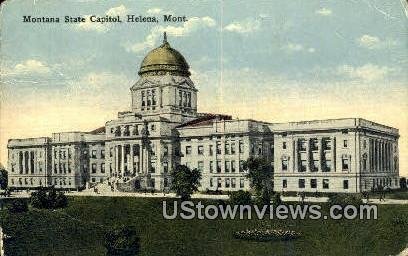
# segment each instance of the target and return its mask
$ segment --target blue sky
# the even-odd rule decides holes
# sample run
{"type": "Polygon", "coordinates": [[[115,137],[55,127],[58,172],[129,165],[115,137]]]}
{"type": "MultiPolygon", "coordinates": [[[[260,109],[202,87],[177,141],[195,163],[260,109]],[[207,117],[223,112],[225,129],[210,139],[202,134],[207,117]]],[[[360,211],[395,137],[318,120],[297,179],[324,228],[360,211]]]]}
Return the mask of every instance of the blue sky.
{"type": "Polygon", "coordinates": [[[408,102],[408,78],[404,70],[408,70],[407,10],[403,0],[375,1],[365,0],[331,1],[94,1],[57,1],[41,0],[33,1],[11,0],[2,5],[1,17],[1,88],[2,104],[0,120],[1,138],[0,161],[4,163],[7,139],[13,137],[49,136],[51,132],[70,130],[86,130],[103,125],[105,121],[115,118],[116,112],[127,109],[130,103],[129,88],[137,79],[137,72],[141,61],[148,51],[161,43],[163,31],[167,31],[170,44],[185,56],[191,67],[194,81],[200,91],[199,104],[200,111],[229,113],[241,117],[248,117],[273,122],[344,117],[362,117],[399,128],[401,133],[400,148],[402,161],[408,158],[408,102]],[[22,15],[61,17],[66,16],[106,15],[120,15],[124,20],[126,14],[163,17],[162,14],[187,15],[187,23],[128,23],[103,25],[88,22],[84,24],[70,24],[22,23],[22,15]]]}

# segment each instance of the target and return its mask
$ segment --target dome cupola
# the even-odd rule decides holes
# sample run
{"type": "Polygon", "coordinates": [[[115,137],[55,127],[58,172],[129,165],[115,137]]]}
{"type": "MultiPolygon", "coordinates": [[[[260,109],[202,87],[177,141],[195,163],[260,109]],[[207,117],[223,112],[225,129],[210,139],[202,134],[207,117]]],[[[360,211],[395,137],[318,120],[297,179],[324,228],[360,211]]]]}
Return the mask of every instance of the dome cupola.
{"type": "Polygon", "coordinates": [[[190,76],[189,67],[185,59],[177,50],[173,49],[167,41],[166,32],[164,32],[163,44],[156,48],[150,51],[143,60],[141,64],[139,72],[138,72],[140,76],[161,75],[169,74],[173,75],[190,76]]]}

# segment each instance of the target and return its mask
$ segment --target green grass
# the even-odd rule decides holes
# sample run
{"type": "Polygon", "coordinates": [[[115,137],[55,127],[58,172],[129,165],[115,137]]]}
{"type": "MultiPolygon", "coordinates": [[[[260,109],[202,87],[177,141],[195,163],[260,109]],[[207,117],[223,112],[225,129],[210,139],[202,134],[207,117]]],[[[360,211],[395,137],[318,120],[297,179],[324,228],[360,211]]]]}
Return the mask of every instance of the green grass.
{"type": "Polygon", "coordinates": [[[162,216],[162,204],[160,199],[142,198],[72,197],[68,208],[54,211],[32,209],[28,212],[11,216],[4,211],[0,211],[0,221],[5,231],[12,239],[7,240],[6,251],[11,255],[104,255],[103,234],[108,227],[117,224],[124,224],[136,226],[141,238],[141,255],[258,255],[394,255],[400,252],[408,243],[407,225],[393,225],[392,220],[395,216],[408,220],[408,207],[401,205],[381,205],[378,210],[379,220],[259,220],[255,219],[251,220],[165,220],[162,216]],[[233,232],[250,228],[268,226],[293,230],[301,232],[303,236],[299,239],[285,242],[260,242],[237,240],[233,238],[233,232]]]}

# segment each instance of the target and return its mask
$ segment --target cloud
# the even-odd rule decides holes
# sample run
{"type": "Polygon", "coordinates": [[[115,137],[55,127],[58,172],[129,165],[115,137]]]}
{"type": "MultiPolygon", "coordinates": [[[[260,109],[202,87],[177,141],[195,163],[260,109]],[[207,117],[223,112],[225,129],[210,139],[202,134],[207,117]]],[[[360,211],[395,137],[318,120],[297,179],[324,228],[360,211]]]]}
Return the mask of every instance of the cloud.
{"type": "Polygon", "coordinates": [[[235,33],[245,34],[253,32],[259,30],[261,26],[261,22],[257,19],[249,18],[242,21],[235,21],[231,23],[224,27],[224,30],[231,32],[237,32],[235,33]]]}
{"type": "Polygon", "coordinates": [[[314,53],[316,50],[315,48],[311,47],[308,48],[302,45],[303,44],[296,43],[292,43],[290,42],[288,43],[282,47],[283,49],[289,53],[302,52],[314,53]]]}
{"type": "Polygon", "coordinates": [[[332,10],[327,8],[322,8],[320,9],[315,11],[316,14],[323,16],[330,16],[332,14],[332,10]]]}
{"type": "Polygon", "coordinates": [[[153,47],[155,46],[157,41],[162,35],[164,31],[168,34],[174,36],[184,36],[197,31],[204,28],[210,28],[215,26],[216,24],[215,20],[210,17],[206,16],[207,17],[195,17],[189,18],[187,22],[184,22],[182,26],[157,26],[152,28],[149,34],[148,34],[143,42],[133,43],[127,43],[123,44],[123,45],[127,51],[137,53],[153,47]]]}
{"type": "MultiPolygon", "coordinates": [[[[91,22],[90,20],[90,16],[92,15],[85,15],[84,17],[86,21],[80,23],[75,27],[79,30],[86,31],[94,31],[100,33],[104,33],[110,30],[112,23],[107,23],[91,22]]],[[[113,17],[126,15],[129,11],[124,5],[120,5],[120,6],[109,8],[105,13],[106,15],[111,16],[113,17]]]]}
{"type": "Polygon", "coordinates": [[[123,5],[119,5],[121,6],[114,7],[109,9],[106,13],[106,15],[113,16],[122,16],[127,14],[128,13],[128,9],[123,5]]]}
{"type": "Polygon", "coordinates": [[[91,22],[90,20],[90,16],[92,15],[85,15],[84,17],[86,21],[84,22],[79,23],[77,26],[78,29],[84,31],[95,31],[101,33],[107,32],[109,30],[108,23],[102,23],[104,24],[97,22],[91,22]]]}
{"type": "Polygon", "coordinates": [[[377,47],[380,42],[380,39],[377,37],[366,34],[357,39],[357,40],[360,46],[363,47],[367,48],[372,49],[376,47],[377,47]]]}
{"type": "Polygon", "coordinates": [[[160,8],[151,8],[149,9],[145,12],[149,15],[167,14],[173,14],[173,12],[171,11],[164,10],[160,8]]]}
{"type": "Polygon", "coordinates": [[[355,67],[348,65],[343,65],[338,67],[337,69],[337,73],[341,75],[345,75],[352,79],[357,79],[362,80],[366,82],[371,82],[375,81],[382,80],[387,76],[392,69],[388,67],[384,66],[380,66],[369,63],[362,66],[356,67],[355,67]]]}
{"type": "Polygon", "coordinates": [[[381,40],[379,37],[374,36],[366,34],[365,34],[359,38],[356,39],[357,42],[359,46],[364,48],[371,49],[376,49],[385,48],[397,45],[397,41],[392,39],[381,40]]]}
{"type": "Polygon", "coordinates": [[[12,68],[2,67],[2,71],[1,74],[5,76],[22,75],[43,74],[49,74],[51,71],[50,67],[44,62],[38,60],[32,59],[29,59],[17,64],[12,68]]]}

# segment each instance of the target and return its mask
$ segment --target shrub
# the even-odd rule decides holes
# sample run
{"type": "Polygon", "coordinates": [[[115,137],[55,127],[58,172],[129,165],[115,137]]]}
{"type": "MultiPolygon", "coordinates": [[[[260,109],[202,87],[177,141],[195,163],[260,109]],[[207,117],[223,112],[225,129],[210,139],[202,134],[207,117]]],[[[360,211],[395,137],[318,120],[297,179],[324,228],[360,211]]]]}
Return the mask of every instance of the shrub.
{"type": "Polygon", "coordinates": [[[275,193],[272,198],[273,204],[276,205],[281,205],[282,203],[282,201],[280,193],[275,193]]]}
{"type": "Polygon", "coordinates": [[[337,194],[333,194],[329,195],[329,199],[328,201],[330,205],[359,205],[363,204],[362,200],[362,196],[358,194],[345,194],[335,193],[337,194]]]}
{"type": "Polygon", "coordinates": [[[255,229],[251,230],[239,231],[234,233],[234,237],[238,239],[250,240],[259,241],[286,241],[298,238],[302,235],[301,234],[297,232],[289,230],[272,229],[268,229],[262,230],[255,229]]]}
{"type": "Polygon", "coordinates": [[[10,213],[18,213],[27,212],[28,210],[28,205],[26,200],[16,199],[12,201],[8,207],[9,214],[10,213]]]}
{"type": "Polygon", "coordinates": [[[123,255],[123,256],[128,255],[138,255],[140,248],[140,240],[136,232],[133,228],[124,226],[116,227],[111,229],[105,234],[105,238],[104,245],[107,250],[107,255],[114,255],[118,256],[123,255]]]}
{"type": "Polygon", "coordinates": [[[43,188],[38,191],[31,194],[30,202],[33,207],[41,209],[50,209],[63,208],[67,206],[68,204],[68,200],[66,196],[61,192],[56,192],[55,188],[43,188]]]}
{"type": "Polygon", "coordinates": [[[408,218],[404,216],[394,216],[392,220],[391,219],[391,223],[394,225],[403,226],[408,226],[408,218]]]}
{"type": "Polygon", "coordinates": [[[234,191],[230,193],[229,198],[229,203],[232,205],[251,205],[252,202],[251,193],[247,191],[238,190],[240,191],[234,191]]]}

